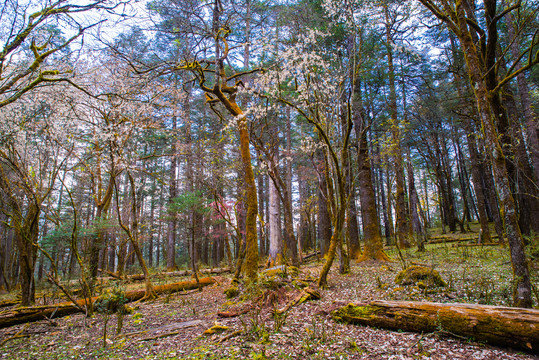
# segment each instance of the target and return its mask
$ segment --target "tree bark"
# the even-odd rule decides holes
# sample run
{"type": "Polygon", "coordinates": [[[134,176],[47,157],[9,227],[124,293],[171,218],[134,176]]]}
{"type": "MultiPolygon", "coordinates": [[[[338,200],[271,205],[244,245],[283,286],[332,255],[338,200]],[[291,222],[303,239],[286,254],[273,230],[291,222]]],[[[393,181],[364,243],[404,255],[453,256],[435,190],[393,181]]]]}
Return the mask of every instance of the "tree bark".
{"type": "MultiPolygon", "coordinates": [[[[283,247],[281,225],[280,203],[280,199],[277,187],[272,179],[269,178],[269,246],[268,259],[270,267],[281,264],[283,260],[283,247]]],[[[274,150],[273,156],[276,156],[276,150],[274,150]]]]}
{"type": "Polygon", "coordinates": [[[337,310],[332,313],[333,319],[350,323],[389,329],[419,332],[442,332],[471,338],[497,346],[506,346],[537,353],[539,349],[539,310],[468,304],[448,304],[425,302],[397,301],[373,301],[365,304],[350,304],[337,310]]]}
{"type": "MultiPolygon", "coordinates": [[[[176,117],[173,117],[172,122],[172,152],[170,161],[169,184],[169,194],[168,201],[169,207],[173,204],[174,200],[177,196],[177,182],[176,178],[177,166],[177,141],[176,137],[177,121],[176,117]]],[[[168,213],[167,238],[167,257],[166,262],[167,270],[172,271],[176,269],[175,257],[176,235],[176,230],[177,222],[176,215],[169,209],[168,213]]]]}
{"type": "MultiPolygon", "coordinates": [[[[83,311],[86,304],[86,299],[77,300],[77,306],[70,302],[66,302],[55,304],[48,306],[42,306],[19,308],[15,310],[4,312],[0,314],[0,328],[4,328],[15,325],[42,320],[46,318],[55,318],[65,316],[83,311]]],[[[215,279],[207,277],[208,278],[201,278],[199,284],[194,280],[154,286],[154,290],[156,294],[168,294],[185,290],[190,290],[198,288],[199,286],[207,286],[215,283],[215,279]]],[[[136,301],[144,298],[146,292],[144,288],[125,292],[124,296],[130,302],[136,301]]],[[[91,300],[93,304],[99,297],[94,297],[91,300]]]]}
{"type": "Polygon", "coordinates": [[[361,93],[361,86],[357,77],[354,86],[353,111],[353,118],[358,148],[357,154],[358,170],[358,174],[357,178],[358,182],[364,240],[364,249],[357,261],[365,261],[369,260],[386,261],[390,260],[383,250],[383,244],[380,232],[380,224],[376,206],[376,201],[370,161],[369,150],[367,139],[367,130],[368,126],[367,122],[365,109],[363,107],[361,93]]]}
{"type": "MultiPolygon", "coordinates": [[[[514,295],[514,305],[520,307],[532,307],[530,276],[522,236],[520,232],[514,199],[511,193],[509,177],[507,171],[505,158],[496,129],[494,117],[490,112],[489,100],[499,94],[490,94],[484,79],[481,69],[480,60],[474,44],[468,31],[468,26],[465,19],[464,11],[461,7],[457,7],[457,12],[460,35],[459,37],[464,51],[469,77],[476,96],[479,113],[487,146],[490,152],[497,188],[504,211],[505,230],[509,243],[515,284],[514,295]]],[[[495,1],[485,1],[485,7],[488,11],[493,5],[495,11],[495,1]]]]}
{"type": "Polygon", "coordinates": [[[386,44],[388,63],[389,89],[390,93],[389,98],[389,105],[391,117],[390,127],[390,131],[392,139],[391,150],[391,155],[393,159],[396,182],[395,202],[396,206],[396,228],[398,244],[400,248],[409,248],[411,245],[409,235],[408,221],[406,212],[405,199],[404,169],[401,145],[401,138],[400,125],[398,120],[396,87],[395,78],[395,71],[393,62],[393,58],[391,26],[387,7],[384,8],[386,35],[386,44]]]}

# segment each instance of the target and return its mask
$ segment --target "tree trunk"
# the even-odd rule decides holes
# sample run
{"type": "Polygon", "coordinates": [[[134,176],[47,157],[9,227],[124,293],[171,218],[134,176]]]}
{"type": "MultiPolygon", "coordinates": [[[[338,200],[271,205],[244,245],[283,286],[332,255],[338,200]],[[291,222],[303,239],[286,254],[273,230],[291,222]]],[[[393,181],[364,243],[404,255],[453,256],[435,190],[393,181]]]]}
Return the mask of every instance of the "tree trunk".
{"type": "MultiPolygon", "coordinates": [[[[176,136],[177,122],[176,117],[173,117],[172,122],[172,146],[171,150],[172,152],[170,161],[169,184],[169,194],[168,203],[170,207],[173,204],[174,198],[177,197],[177,182],[176,178],[177,166],[177,143],[176,136]]],[[[176,270],[176,266],[175,259],[176,255],[175,251],[176,241],[176,229],[177,223],[176,214],[169,209],[168,214],[167,250],[167,258],[166,262],[167,270],[171,271],[176,270]]]]}
{"type": "MultiPolygon", "coordinates": [[[[86,299],[77,300],[77,307],[71,302],[66,302],[55,304],[48,306],[43,306],[20,308],[0,314],[0,328],[4,328],[15,325],[42,320],[46,318],[55,318],[65,316],[83,311],[86,304],[86,299]]],[[[156,294],[170,294],[176,292],[195,289],[201,286],[206,286],[216,283],[213,278],[208,277],[206,278],[201,278],[199,284],[193,280],[155,286],[154,290],[156,294]]],[[[144,298],[146,291],[145,289],[139,289],[125,292],[124,296],[130,302],[136,301],[144,298]]],[[[93,304],[99,297],[94,297],[91,300],[93,304]]]]}
{"type": "Polygon", "coordinates": [[[392,139],[391,149],[391,153],[393,160],[396,182],[396,190],[395,194],[397,238],[399,247],[405,249],[411,247],[409,236],[409,232],[405,201],[405,184],[402,152],[401,145],[401,138],[400,125],[398,120],[396,87],[395,80],[395,71],[393,61],[393,57],[391,27],[388,8],[384,6],[386,35],[386,44],[388,63],[389,89],[390,93],[389,98],[389,105],[391,117],[390,127],[390,131],[392,139]]]}
{"type": "Polygon", "coordinates": [[[333,312],[332,317],[336,320],[360,325],[399,330],[418,332],[442,332],[471,338],[497,346],[506,346],[537,353],[539,349],[539,310],[468,304],[446,304],[426,302],[396,301],[373,301],[369,303],[356,305],[350,304],[333,312]]]}
{"type": "Polygon", "coordinates": [[[323,151],[319,151],[317,159],[318,163],[318,213],[317,217],[318,229],[318,238],[321,255],[325,256],[328,250],[329,245],[331,241],[332,231],[331,221],[328,206],[328,196],[326,176],[326,172],[328,171],[324,157],[323,151]]]}
{"type": "Polygon", "coordinates": [[[426,232],[424,228],[421,223],[419,214],[420,210],[420,206],[419,199],[416,189],[415,184],[415,179],[411,157],[408,150],[408,160],[407,167],[409,190],[408,192],[409,196],[409,204],[411,220],[413,229],[413,233],[415,234],[417,246],[419,252],[425,252],[425,243],[427,240],[426,232]]]}
{"type": "MultiPolygon", "coordinates": [[[[480,59],[469,33],[463,9],[458,6],[457,13],[460,29],[459,39],[464,51],[469,77],[476,96],[477,104],[486,143],[491,157],[497,188],[504,213],[505,231],[509,242],[515,287],[513,293],[514,305],[520,307],[532,307],[530,276],[525,252],[523,239],[519,229],[515,203],[511,192],[509,178],[506,167],[506,160],[496,130],[494,117],[490,112],[489,100],[492,101],[491,97],[498,94],[490,95],[481,70],[480,59]]],[[[493,7],[490,0],[486,9],[493,7]]]]}
{"type": "Polygon", "coordinates": [[[355,79],[353,105],[353,118],[358,148],[357,154],[358,170],[357,178],[358,182],[364,240],[364,247],[363,254],[358,259],[358,261],[374,260],[381,261],[388,261],[389,257],[385,253],[383,249],[383,244],[380,232],[380,225],[376,207],[376,201],[369,154],[369,149],[367,139],[367,133],[368,125],[366,117],[366,113],[362,105],[361,90],[359,79],[355,79]]]}
{"type": "MultiPolygon", "coordinates": [[[[527,143],[529,148],[530,156],[535,175],[535,182],[539,181],[539,116],[533,107],[533,105],[525,73],[519,73],[517,76],[517,83],[520,101],[526,122],[527,138],[527,143]]],[[[505,15],[506,19],[508,39],[510,43],[511,54],[514,61],[519,57],[520,49],[519,50],[520,39],[516,36],[516,32],[514,22],[514,18],[513,13],[509,12],[505,15]]],[[[516,70],[520,68],[518,64],[516,70]]]]}
{"type": "Polygon", "coordinates": [[[281,264],[283,260],[282,233],[281,228],[280,203],[280,199],[277,188],[273,180],[270,177],[269,182],[269,245],[268,260],[270,263],[270,267],[281,264]]]}

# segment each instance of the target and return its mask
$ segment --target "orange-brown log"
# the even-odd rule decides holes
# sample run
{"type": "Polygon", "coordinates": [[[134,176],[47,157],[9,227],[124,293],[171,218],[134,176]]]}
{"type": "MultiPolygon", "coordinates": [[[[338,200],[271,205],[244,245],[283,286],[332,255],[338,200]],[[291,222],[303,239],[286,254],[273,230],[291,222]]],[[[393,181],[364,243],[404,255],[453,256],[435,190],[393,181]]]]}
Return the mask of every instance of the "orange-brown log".
{"type": "Polygon", "coordinates": [[[358,304],[350,304],[336,310],[332,313],[333,319],[355,324],[398,330],[418,332],[433,332],[440,331],[450,334],[467,337],[494,345],[510,347],[524,350],[535,353],[539,353],[539,310],[532,309],[470,304],[399,301],[373,301],[368,303],[358,304]]]}
{"type": "MultiPolygon", "coordinates": [[[[26,307],[14,309],[0,313],[0,328],[3,328],[19,324],[42,320],[46,318],[56,318],[80,312],[85,306],[85,299],[77,300],[77,306],[71,302],[66,302],[45,306],[26,307]]],[[[168,284],[154,286],[154,291],[158,294],[174,293],[179,291],[195,289],[199,286],[194,279],[189,281],[184,281],[168,284]]],[[[136,301],[142,299],[145,295],[145,289],[128,291],[124,294],[128,302],[136,301]]],[[[212,278],[208,277],[200,279],[200,286],[207,286],[217,282],[212,278]]],[[[96,301],[99,297],[93,297],[92,302],[96,301]]]]}
{"type": "MultiPolygon", "coordinates": [[[[98,270],[105,273],[116,279],[121,280],[132,280],[136,281],[145,279],[144,274],[139,274],[125,275],[121,277],[117,274],[115,272],[111,272],[107,270],[98,270]]],[[[171,277],[188,276],[192,274],[192,270],[178,270],[176,271],[164,272],[151,275],[151,277],[171,277]]],[[[218,274],[230,272],[232,271],[228,268],[216,268],[214,269],[205,269],[199,270],[199,273],[204,274],[218,274]]]]}

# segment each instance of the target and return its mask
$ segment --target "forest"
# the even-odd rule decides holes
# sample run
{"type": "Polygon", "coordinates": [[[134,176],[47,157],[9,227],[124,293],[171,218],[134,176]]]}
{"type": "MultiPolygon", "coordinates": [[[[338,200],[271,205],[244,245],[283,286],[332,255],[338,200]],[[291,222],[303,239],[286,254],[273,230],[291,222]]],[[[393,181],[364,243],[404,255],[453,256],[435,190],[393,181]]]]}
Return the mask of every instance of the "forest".
{"type": "Polygon", "coordinates": [[[0,357],[14,359],[89,358],[264,359],[533,359],[539,350],[539,2],[534,0],[292,0],[3,0],[0,5],[0,357]]]}

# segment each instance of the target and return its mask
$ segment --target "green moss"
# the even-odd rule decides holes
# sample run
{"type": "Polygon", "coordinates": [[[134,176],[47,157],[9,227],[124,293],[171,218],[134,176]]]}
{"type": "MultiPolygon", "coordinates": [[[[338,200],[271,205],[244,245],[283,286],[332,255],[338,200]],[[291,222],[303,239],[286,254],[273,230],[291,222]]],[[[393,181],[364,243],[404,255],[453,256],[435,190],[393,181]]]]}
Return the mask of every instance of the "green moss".
{"type": "Polygon", "coordinates": [[[294,280],[293,279],[292,284],[295,288],[301,289],[305,288],[309,286],[309,283],[306,282],[301,280],[294,280]]]}
{"type": "Polygon", "coordinates": [[[224,294],[226,295],[227,299],[230,299],[237,296],[239,294],[239,290],[238,287],[233,286],[224,290],[224,294]]]}
{"type": "Polygon", "coordinates": [[[417,285],[422,288],[441,286],[442,287],[446,287],[447,283],[442,279],[438,271],[428,267],[414,265],[407,268],[399,273],[395,279],[395,283],[401,285],[417,285]]]}
{"type": "Polygon", "coordinates": [[[215,325],[208,329],[207,329],[202,333],[206,335],[211,335],[216,333],[223,332],[229,329],[229,327],[227,326],[222,325],[218,324],[215,324],[215,325]]]}
{"type": "Polygon", "coordinates": [[[282,266],[278,266],[280,267],[276,267],[269,269],[266,270],[262,273],[265,277],[270,278],[278,276],[282,277],[286,277],[286,271],[284,267],[282,266]]]}
{"type": "Polygon", "coordinates": [[[287,269],[288,274],[293,277],[297,277],[299,274],[299,269],[297,267],[293,266],[288,266],[287,269]]]}
{"type": "Polygon", "coordinates": [[[371,317],[377,312],[378,308],[370,305],[362,306],[357,305],[353,304],[349,304],[336,310],[332,314],[332,318],[336,321],[350,323],[354,323],[354,322],[367,319],[371,317]]]}

